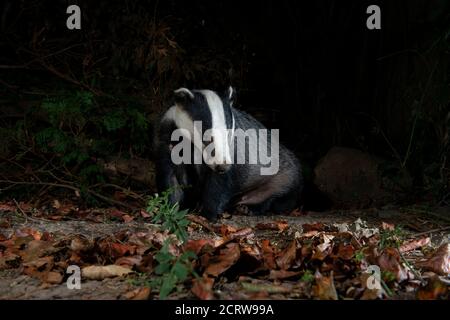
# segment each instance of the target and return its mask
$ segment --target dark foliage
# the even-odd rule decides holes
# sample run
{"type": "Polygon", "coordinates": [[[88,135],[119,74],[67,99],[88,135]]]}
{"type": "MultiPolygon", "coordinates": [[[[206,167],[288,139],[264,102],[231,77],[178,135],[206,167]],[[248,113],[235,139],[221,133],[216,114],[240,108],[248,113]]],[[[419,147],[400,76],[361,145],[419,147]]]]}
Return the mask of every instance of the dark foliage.
{"type": "Polygon", "coordinates": [[[1,195],[27,196],[52,189],[47,183],[69,186],[89,198],[99,191],[99,183],[113,183],[125,187],[129,186],[129,180],[113,181],[104,174],[97,160],[111,156],[150,158],[152,153],[152,123],[166,106],[173,90],[181,86],[222,89],[232,83],[238,90],[239,104],[270,127],[281,128],[281,139],[300,156],[308,170],[333,145],[356,147],[387,158],[386,174],[394,179],[405,170],[415,178],[411,195],[422,194],[437,202],[448,202],[450,174],[448,161],[450,120],[449,105],[449,4],[446,0],[382,1],[353,1],[344,3],[330,0],[309,2],[289,1],[236,2],[232,1],[73,1],[23,1],[5,0],[0,5],[0,181],[1,195]],[[366,6],[377,3],[382,9],[382,30],[370,31],[365,27],[366,6]],[[82,9],[82,29],[77,31],[66,30],[66,7],[77,3],[82,9]]]}

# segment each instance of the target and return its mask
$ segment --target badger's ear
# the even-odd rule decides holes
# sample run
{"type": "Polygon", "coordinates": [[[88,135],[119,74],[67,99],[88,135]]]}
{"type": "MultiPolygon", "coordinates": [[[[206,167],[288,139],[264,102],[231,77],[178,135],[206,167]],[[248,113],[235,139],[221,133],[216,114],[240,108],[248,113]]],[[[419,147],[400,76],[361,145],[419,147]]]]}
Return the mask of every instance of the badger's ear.
{"type": "Polygon", "coordinates": [[[194,98],[194,95],[189,89],[185,88],[180,88],[174,91],[175,96],[175,100],[178,102],[185,102],[186,100],[190,100],[194,98]]]}
{"type": "Polygon", "coordinates": [[[231,86],[230,86],[227,91],[227,98],[229,99],[230,103],[231,106],[234,103],[236,95],[236,93],[235,89],[231,86]]]}

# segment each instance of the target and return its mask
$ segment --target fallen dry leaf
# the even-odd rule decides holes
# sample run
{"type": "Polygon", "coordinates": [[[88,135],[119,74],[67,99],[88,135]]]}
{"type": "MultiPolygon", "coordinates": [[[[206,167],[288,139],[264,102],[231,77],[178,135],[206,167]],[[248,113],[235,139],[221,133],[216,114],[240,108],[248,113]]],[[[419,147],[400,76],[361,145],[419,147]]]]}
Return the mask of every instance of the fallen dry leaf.
{"type": "Polygon", "coordinates": [[[441,245],[431,257],[425,261],[419,262],[415,265],[417,266],[434,272],[441,275],[450,275],[450,242],[445,244],[441,245]]]}
{"type": "Polygon", "coordinates": [[[420,300],[435,300],[440,298],[444,298],[448,293],[448,288],[446,284],[441,281],[440,280],[438,276],[433,276],[435,277],[430,278],[427,285],[424,287],[419,288],[417,292],[417,298],[420,300]]]}
{"type": "Polygon", "coordinates": [[[71,250],[77,252],[84,252],[93,249],[94,245],[95,244],[91,241],[81,236],[77,236],[71,240],[70,247],[71,250]]]}
{"type": "Polygon", "coordinates": [[[141,264],[142,260],[142,256],[140,255],[133,255],[135,256],[131,256],[121,257],[115,261],[114,265],[118,265],[132,269],[135,266],[137,266],[141,264]]]}
{"type": "Polygon", "coordinates": [[[334,238],[334,235],[327,234],[325,233],[321,233],[322,243],[318,245],[317,244],[317,249],[321,252],[323,252],[329,248],[332,245],[331,240],[335,239],[334,238]]]}
{"type": "Polygon", "coordinates": [[[274,269],[276,268],[275,255],[274,249],[271,245],[269,240],[265,239],[261,241],[261,247],[263,256],[264,264],[268,269],[274,269]]]}
{"type": "Polygon", "coordinates": [[[242,244],[241,245],[241,254],[244,254],[253,258],[258,261],[260,261],[262,258],[262,253],[259,247],[254,245],[242,244]]]}
{"type": "Polygon", "coordinates": [[[301,235],[301,236],[305,238],[309,238],[317,236],[320,232],[316,230],[312,230],[310,231],[309,231],[301,235]]]}
{"type": "Polygon", "coordinates": [[[136,251],[136,247],[137,246],[128,244],[116,243],[117,242],[112,243],[107,240],[105,240],[99,244],[100,251],[115,259],[123,256],[128,254],[129,255],[134,255],[136,251]]]}
{"type": "Polygon", "coordinates": [[[209,239],[200,239],[196,240],[188,240],[185,246],[185,250],[194,252],[197,255],[199,255],[202,250],[205,246],[210,246],[208,247],[213,248],[215,247],[215,243],[213,240],[209,239]]]}
{"type": "Polygon", "coordinates": [[[355,253],[355,248],[350,244],[346,244],[340,243],[338,247],[337,257],[344,260],[351,260],[353,257],[355,253]]]}
{"type": "Polygon", "coordinates": [[[132,300],[148,300],[151,290],[149,287],[141,287],[143,288],[138,288],[128,292],[123,295],[125,299],[132,300]]]}
{"type": "MultiPolygon", "coordinates": [[[[328,257],[332,250],[332,246],[329,244],[325,244],[327,245],[320,246],[320,245],[313,249],[313,255],[311,256],[311,260],[317,260],[322,261],[327,257],[328,257]]],[[[303,252],[302,255],[303,257],[303,252]]]]}
{"type": "Polygon", "coordinates": [[[202,300],[212,300],[214,297],[212,288],[213,288],[214,283],[214,279],[213,278],[205,277],[201,277],[203,278],[194,279],[193,282],[193,286],[191,290],[193,294],[197,297],[202,300]]]}
{"type": "Polygon", "coordinates": [[[270,270],[269,279],[275,280],[276,279],[287,279],[298,275],[302,272],[298,271],[294,271],[280,270],[270,270]]]}
{"type": "Polygon", "coordinates": [[[289,226],[287,222],[288,221],[281,220],[280,221],[276,221],[264,223],[259,223],[256,225],[256,229],[263,230],[275,230],[281,232],[282,232],[288,228],[289,226]]]}
{"type": "Polygon", "coordinates": [[[394,231],[395,229],[395,225],[393,224],[388,223],[384,222],[382,222],[381,227],[384,230],[390,231],[394,231]]]}
{"type": "Polygon", "coordinates": [[[317,299],[324,300],[338,300],[338,297],[334,283],[333,274],[333,272],[331,272],[329,277],[324,276],[318,271],[317,270],[314,276],[315,280],[315,284],[313,287],[313,291],[314,295],[317,299]]]}
{"type": "Polygon", "coordinates": [[[215,228],[214,228],[208,220],[204,217],[196,215],[189,214],[185,216],[187,217],[186,218],[192,222],[193,222],[202,226],[211,232],[216,232],[215,228]]]}
{"type": "Polygon", "coordinates": [[[53,284],[58,284],[62,283],[63,279],[63,275],[62,274],[58,272],[57,272],[52,271],[48,272],[45,279],[44,280],[45,282],[53,284]]]}
{"type": "Polygon", "coordinates": [[[388,272],[394,275],[397,281],[401,282],[408,279],[408,274],[404,267],[400,263],[400,256],[398,250],[393,248],[385,248],[377,259],[378,264],[382,271],[388,272]]]}
{"type": "Polygon", "coordinates": [[[403,244],[399,247],[399,251],[402,253],[403,253],[414,250],[418,248],[426,246],[430,244],[431,243],[431,239],[429,237],[425,237],[420,239],[414,240],[409,241],[403,244]]]}
{"type": "Polygon", "coordinates": [[[16,206],[14,204],[8,203],[1,203],[0,206],[0,211],[9,212],[14,212],[16,210],[16,206]]]}
{"type": "Polygon", "coordinates": [[[127,214],[126,214],[122,216],[123,221],[126,223],[128,223],[134,220],[134,217],[127,214]]]}
{"type": "Polygon", "coordinates": [[[292,266],[295,261],[297,248],[296,241],[294,240],[282,251],[279,253],[277,258],[276,259],[276,263],[279,268],[283,270],[287,270],[288,269],[292,266]]]}
{"type": "Polygon", "coordinates": [[[122,276],[131,273],[132,271],[131,269],[116,265],[109,265],[105,266],[90,266],[82,268],[82,277],[93,280],[102,280],[106,278],[122,276]]]}
{"type": "Polygon", "coordinates": [[[51,253],[54,252],[55,248],[53,247],[51,242],[47,241],[35,240],[31,240],[27,245],[26,249],[22,251],[19,253],[22,257],[23,261],[26,262],[32,261],[43,256],[51,253]]]}
{"type": "Polygon", "coordinates": [[[237,230],[238,231],[232,233],[225,237],[223,239],[216,242],[216,247],[222,246],[237,239],[244,238],[249,238],[253,237],[253,229],[251,228],[244,228],[237,230]]]}
{"type": "MultiPolygon", "coordinates": [[[[41,280],[42,281],[47,281],[49,272],[53,268],[54,264],[54,260],[52,256],[48,256],[40,258],[34,260],[23,264],[23,273],[27,275],[41,280]]],[[[50,275],[50,280],[54,279],[54,275],[50,275]]]]}
{"type": "Polygon", "coordinates": [[[318,223],[310,224],[303,224],[302,227],[303,228],[303,232],[316,231],[325,231],[326,227],[323,223],[319,222],[318,223]]]}
{"type": "Polygon", "coordinates": [[[215,256],[211,259],[214,262],[207,266],[204,272],[204,276],[211,276],[216,277],[227,270],[237,262],[240,256],[240,249],[238,243],[230,243],[225,246],[225,248],[221,249],[219,255],[215,256]]]}
{"type": "Polygon", "coordinates": [[[126,213],[117,209],[113,208],[115,209],[110,210],[109,213],[110,216],[115,217],[121,219],[123,215],[127,214],[126,213]]]}
{"type": "Polygon", "coordinates": [[[141,215],[144,219],[149,218],[152,216],[145,210],[141,209],[140,212],[141,215]]]}
{"type": "Polygon", "coordinates": [[[31,236],[35,239],[33,240],[41,240],[42,236],[42,233],[38,230],[37,230],[30,228],[23,228],[16,231],[15,234],[18,237],[24,237],[31,236]]]}

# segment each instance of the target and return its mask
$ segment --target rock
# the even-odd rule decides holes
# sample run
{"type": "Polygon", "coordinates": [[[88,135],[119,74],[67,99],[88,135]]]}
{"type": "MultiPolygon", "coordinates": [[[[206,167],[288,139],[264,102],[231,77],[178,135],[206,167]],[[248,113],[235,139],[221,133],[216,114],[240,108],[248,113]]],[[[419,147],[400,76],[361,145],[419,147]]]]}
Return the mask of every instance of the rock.
{"type": "Polygon", "coordinates": [[[342,207],[363,207],[376,204],[380,205],[385,203],[392,199],[391,193],[383,187],[384,180],[379,167],[383,160],[358,150],[348,148],[334,147],[319,161],[315,169],[315,185],[333,201],[334,205],[342,207]]]}

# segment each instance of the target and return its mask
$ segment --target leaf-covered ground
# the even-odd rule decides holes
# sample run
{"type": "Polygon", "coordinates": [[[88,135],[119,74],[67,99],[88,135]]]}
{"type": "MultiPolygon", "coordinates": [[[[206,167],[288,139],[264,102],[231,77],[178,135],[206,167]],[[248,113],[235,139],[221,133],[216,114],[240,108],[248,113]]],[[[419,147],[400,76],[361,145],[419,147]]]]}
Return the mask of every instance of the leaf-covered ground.
{"type": "Polygon", "coordinates": [[[50,207],[37,209],[23,203],[0,203],[0,299],[159,299],[161,292],[165,290],[169,299],[380,299],[448,299],[450,264],[450,221],[447,209],[433,210],[415,207],[321,212],[295,212],[288,216],[264,216],[226,215],[213,224],[198,216],[189,215],[188,240],[183,244],[158,225],[151,223],[151,214],[145,211],[133,214],[115,209],[96,209],[82,210],[70,204],[56,202],[50,207]],[[81,289],[68,289],[66,282],[70,274],[65,272],[70,265],[78,265],[82,271],[81,289]],[[380,269],[379,287],[375,275],[367,271],[380,269]],[[193,252],[195,256],[186,256],[186,252],[193,252]]]}

